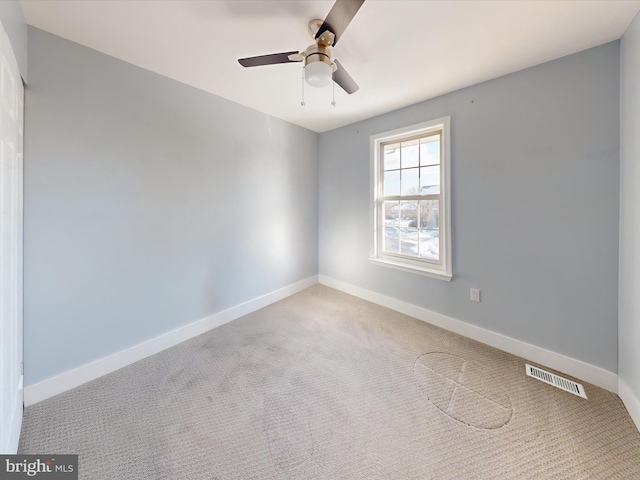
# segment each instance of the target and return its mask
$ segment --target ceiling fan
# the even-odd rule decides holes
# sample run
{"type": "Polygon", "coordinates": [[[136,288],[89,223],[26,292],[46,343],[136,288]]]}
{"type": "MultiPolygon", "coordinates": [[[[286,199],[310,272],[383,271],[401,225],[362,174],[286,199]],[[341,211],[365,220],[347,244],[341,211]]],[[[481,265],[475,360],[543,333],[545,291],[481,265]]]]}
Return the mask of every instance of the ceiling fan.
{"type": "Polygon", "coordinates": [[[309,22],[309,32],[316,42],[302,51],[294,51],[244,58],[238,60],[243,67],[251,67],[283,63],[304,62],[304,77],[307,84],[316,87],[323,87],[329,84],[332,80],[349,94],[356,92],[359,88],[355,82],[340,63],[332,58],[331,49],[338,41],[365,0],[337,0],[324,21],[317,19],[309,22]]]}

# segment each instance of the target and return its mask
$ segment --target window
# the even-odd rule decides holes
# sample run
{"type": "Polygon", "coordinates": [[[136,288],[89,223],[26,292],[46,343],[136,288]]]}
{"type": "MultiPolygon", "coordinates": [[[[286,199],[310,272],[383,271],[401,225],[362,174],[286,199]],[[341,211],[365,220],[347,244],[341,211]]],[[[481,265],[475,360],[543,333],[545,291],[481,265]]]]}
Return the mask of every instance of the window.
{"type": "Polygon", "coordinates": [[[446,280],[451,280],[450,189],[450,116],[436,120],[376,135],[371,136],[372,178],[372,231],[370,260],[378,264],[402,269],[446,280]]]}

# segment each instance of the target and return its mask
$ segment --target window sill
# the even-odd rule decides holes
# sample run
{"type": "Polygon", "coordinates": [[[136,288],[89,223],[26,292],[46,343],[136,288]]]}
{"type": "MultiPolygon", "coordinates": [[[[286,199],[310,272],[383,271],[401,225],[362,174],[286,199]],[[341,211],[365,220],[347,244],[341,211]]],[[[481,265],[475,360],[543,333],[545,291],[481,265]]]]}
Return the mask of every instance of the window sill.
{"type": "Polygon", "coordinates": [[[453,275],[440,270],[399,262],[374,257],[370,257],[369,260],[374,264],[397,269],[434,278],[446,281],[451,281],[453,275]]]}

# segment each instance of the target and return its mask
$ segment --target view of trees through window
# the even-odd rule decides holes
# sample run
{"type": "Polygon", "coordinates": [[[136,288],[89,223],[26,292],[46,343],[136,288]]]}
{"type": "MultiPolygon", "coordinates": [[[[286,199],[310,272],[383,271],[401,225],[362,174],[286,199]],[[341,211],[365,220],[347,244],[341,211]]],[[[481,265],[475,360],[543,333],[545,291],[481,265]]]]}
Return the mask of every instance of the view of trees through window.
{"type": "Polygon", "coordinates": [[[382,181],[382,214],[384,218],[384,231],[382,237],[382,249],[383,253],[414,257],[434,262],[440,262],[440,227],[439,208],[441,200],[441,132],[435,132],[422,137],[409,139],[395,143],[383,144],[381,157],[383,174],[382,181]]]}

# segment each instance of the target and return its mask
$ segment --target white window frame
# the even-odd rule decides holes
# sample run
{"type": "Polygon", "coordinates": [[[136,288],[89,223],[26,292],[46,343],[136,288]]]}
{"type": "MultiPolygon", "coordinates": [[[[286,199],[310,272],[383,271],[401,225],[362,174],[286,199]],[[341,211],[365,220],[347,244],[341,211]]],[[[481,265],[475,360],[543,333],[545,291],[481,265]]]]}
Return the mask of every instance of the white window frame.
{"type": "Polygon", "coordinates": [[[451,154],[450,141],[450,115],[430,121],[370,136],[371,176],[371,203],[370,216],[371,220],[370,237],[370,261],[375,264],[399,269],[448,281],[452,278],[451,217],[451,181],[450,158],[451,154]],[[398,142],[413,137],[427,135],[441,130],[441,186],[442,205],[439,205],[440,217],[440,263],[407,256],[385,254],[381,249],[381,240],[384,222],[382,218],[382,202],[383,170],[381,154],[382,145],[391,142],[398,142]]]}

